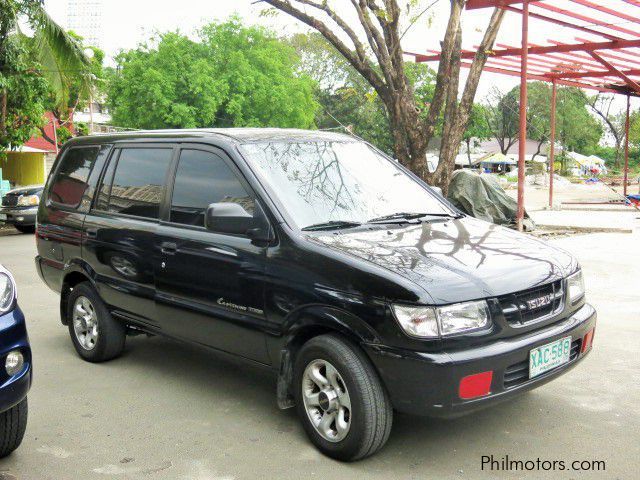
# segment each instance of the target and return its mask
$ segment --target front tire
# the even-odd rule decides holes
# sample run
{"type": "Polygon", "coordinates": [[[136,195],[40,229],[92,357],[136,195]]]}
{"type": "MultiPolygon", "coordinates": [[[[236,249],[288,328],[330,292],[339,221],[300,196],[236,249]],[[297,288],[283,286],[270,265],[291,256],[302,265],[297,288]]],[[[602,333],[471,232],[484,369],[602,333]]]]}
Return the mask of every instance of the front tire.
{"type": "Polygon", "coordinates": [[[68,298],[67,309],[67,321],[70,334],[73,344],[78,354],[85,360],[91,362],[101,362],[113,359],[121,354],[125,346],[126,333],[124,325],[113,319],[106,306],[89,282],[83,282],[74,287],[68,298]]]}
{"type": "Polygon", "coordinates": [[[338,335],[329,334],[316,337],[307,342],[297,355],[294,372],[296,408],[305,430],[312,443],[325,455],[343,461],[359,460],[373,454],[383,447],[389,436],[392,424],[393,412],[390,400],[376,372],[365,354],[355,345],[338,335]]]}
{"type": "Polygon", "coordinates": [[[28,412],[28,405],[26,397],[19,403],[7,411],[0,413],[0,458],[6,457],[19,447],[23,439],[27,424],[28,412]]]}

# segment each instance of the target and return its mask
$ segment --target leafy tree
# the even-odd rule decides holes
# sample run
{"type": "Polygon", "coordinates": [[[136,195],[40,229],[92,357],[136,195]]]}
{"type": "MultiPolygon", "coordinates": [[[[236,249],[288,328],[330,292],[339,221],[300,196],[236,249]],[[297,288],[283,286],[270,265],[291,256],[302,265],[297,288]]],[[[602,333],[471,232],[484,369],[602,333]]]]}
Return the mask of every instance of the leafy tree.
{"type": "MultiPolygon", "coordinates": [[[[532,159],[541,153],[543,145],[550,140],[551,126],[551,102],[552,88],[547,82],[530,82],[527,88],[527,137],[537,142],[537,151],[532,155],[532,159]]],[[[517,93],[519,96],[519,88],[517,88],[517,93]]]]}
{"type": "Polygon", "coordinates": [[[403,9],[396,0],[375,1],[353,0],[348,8],[337,0],[264,0],[264,2],[304,23],[321,34],[373,88],[385,107],[390,123],[396,158],[419,176],[447,191],[455,161],[470,115],[481,72],[494,42],[505,11],[499,8],[494,9],[477,52],[470,60],[471,64],[463,91],[459,94],[461,57],[469,54],[461,53],[462,31],[461,18],[466,0],[452,0],[445,34],[442,43],[442,52],[429,104],[419,103],[416,98],[414,84],[410,80],[402,46],[402,37],[421,15],[413,12],[428,10],[434,3],[415,0],[403,3],[403,9]],[[428,144],[436,132],[442,115],[448,120],[442,125],[442,139],[439,164],[435,172],[428,172],[426,154],[428,144]],[[351,13],[356,20],[342,15],[351,13]]]}
{"type": "Polygon", "coordinates": [[[603,132],[602,125],[592,116],[587,108],[588,102],[588,98],[585,92],[575,87],[564,87],[558,88],[557,95],[557,118],[556,122],[557,136],[560,142],[567,150],[572,151],[587,153],[594,150],[598,144],[602,136],[603,132]]]}
{"type": "Polygon", "coordinates": [[[49,95],[45,102],[45,109],[55,117],[57,127],[56,132],[56,138],[51,138],[43,125],[39,128],[41,136],[53,144],[57,141],[60,148],[71,136],[88,134],[88,129],[85,125],[73,123],[73,116],[78,108],[84,108],[92,98],[100,97],[104,91],[105,73],[103,67],[104,53],[101,49],[83,44],[83,38],[70,30],[68,33],[88,54],[86,71],[81,75],[69,78],[69,83],[66,89],[66,101],[58,101],[55,92],[49,90],[49,95]],[[88,82],[85,77],[89,78],[88,82]]]}
{"type": "Polygon", "coordinates": [[[207,25],[200,31],[198,40],[194,41],[178,33],[166,33],[155,38],[149,43],[119,54],[117,58],[118,67],[109,82],[108,95],[115,123],[120,126],[138,128],[186,128],[224,126],[270,126],[307,128],[313,126],[317,104],[313,97],[313,82],[308,76],[296,74],[299,59],[294,50],[264,28],[243,26],[237,17],[224,23],[207,25]]]}
{"type": "MultiPolygon", "coordinates": [[[[565,149],[588,154],[595,149],[602,135],[602,128],[598,121],[591,115],[588,108],[589,100],[583,91],[574,87],[558,87],[557,92],[556,119],[556,139],[565,149]]],[[[517,86],[505,94],[496,89],[492,91],[489,100],[489,121],[493,136],[497,139],[503,154],[519,139],[519,95],[520,87],[517,86]]],[[[543,144],[548,141],[550,136],[551,96],[551,87],[543,82],[531,82],[528,86],[527,137],[538,142],[538,148],[534,156],[540,154],[543,144]]]]}
{"type": "Polygon", "coordinates": [[[66,100],[71,79],[79,76],[89,82],[89,78],[83,75],[87,68],[87,61],[78,43],[48,16],[41,2],[29,0],[0,0],[0,151],[18,145],[28,138],[42,122],[43,105],[38,100],[47,96],[42,92],[43,85],[37,77],[42,76],[47,80],[57,102],[61,104],[66,100]],[[21,31],[22,24],[28,25],[33,33],[30,37],[21,31]]]}
{"type": "Polygon", "coordinates": [[[640,110],[637,110],[630,113],[629,124],[630,122],[629,137],[629,143],[635,147],[640,149],[640,110]]]}
{"type": "Polygon", "coordinates": [[[615,103],[615,95],[598,93],[589,99],[589,106],[592,110],[600,119],[607,133],[613,138],[615,147],[614,152],[614,156],[612,162],[615,167],[620,167],[623,153],[622,150],[625,134],[625,121],[626,116],[625,112],[613,110],[615,103]]]}
{"type": "Polygon", "coordinates": [[[500,148],[502,154],[506,155],[511,147],[517,142],[519,135],[519,87],[517,90],[513,89],[505,94],[495,87],[490,90],[486,100],[486,108],[484,112],[493,138],[495,138],[500,148]]]}
{"type": "Polygon", "coordinates": [[[0,135],[0,157],[6,155],[5,151],[10,148],[20,146],[28,140],[42,123],[45,111],[43,101],[48,91],[47,81],[30,67],[28,61],[29,55],[25,50],[25,46],[14,37],[3,42],[3,50],[2,55],[4,67],[0,72],[0,89],[2,93],[0,135]]]}
{"type": "Polygon", "coordinates": [[[474,146],[478,146],[479,142],[490,139],[492,135],[492,130],[487,120],[488,114],[487,107],[480,104],[474,104],[471,113],[468,125],[463,136],[463,140],[466,145],[467,154],[469,165],[471,165],[471,142],[474,141],[474,146]]]}
{"type": "MultiPolygon", "coordinates": [[[[296,34],[287,40],[296,50],[301,57],[300,70],[316,82],[315,95],[320,105],[316,118],[316,126],[321,129],[347,128],[350,132],[370,142],[390,155],[394,155],[394,144],[389,119],[384,104],[371,86],[320,33],[313,32],[306,34],[296,34]]],[[[425,64],[406,64],[408,77],[414,88],[414,93],[417,105],[421,105],[424,111],[432,99],[436,73],[425,64]]]]}

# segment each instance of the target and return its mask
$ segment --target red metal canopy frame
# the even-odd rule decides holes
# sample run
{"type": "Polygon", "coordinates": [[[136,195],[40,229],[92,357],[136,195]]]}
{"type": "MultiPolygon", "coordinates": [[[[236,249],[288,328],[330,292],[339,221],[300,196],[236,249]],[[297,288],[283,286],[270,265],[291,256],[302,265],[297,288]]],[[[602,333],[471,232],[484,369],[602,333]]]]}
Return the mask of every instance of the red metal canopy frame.
{"type": "MultiPolygon", "coordinates": [[[[520,46],[497,43],[495,49],[490,52],[484,71],[520,77],[520,132],[518,170],[518,208],[517,219],[518,227],[521,231],[524,214],[524,194],[526,139],[527,80],[546,81],[552,83],[551,104],[551,123],[549,161],[550,176],[549,193],[549,206],[553,208],[553,187],[557,85],[564,85],[627,96],[625,135],[624,197],[627,195],[628,171],[630,96],[640,97],[640,0],[610,0],[607,7],[594,0],[467,0],[466,10],[496,7],[521,15],[522,37],[520,46]],[[530,18],[578,31],[582,36],[574,37],[575,43],[564,43],[550,38],[545,45],[531,44],[528,39],[530,18]]],[[[429,51],[425,54],[404,52],[414,56],[416,62],[440,61],[440,51],[429,51]]],[[[469,68],[475,53],[474,49],[461,50],[461,66],[469,68]]]]}

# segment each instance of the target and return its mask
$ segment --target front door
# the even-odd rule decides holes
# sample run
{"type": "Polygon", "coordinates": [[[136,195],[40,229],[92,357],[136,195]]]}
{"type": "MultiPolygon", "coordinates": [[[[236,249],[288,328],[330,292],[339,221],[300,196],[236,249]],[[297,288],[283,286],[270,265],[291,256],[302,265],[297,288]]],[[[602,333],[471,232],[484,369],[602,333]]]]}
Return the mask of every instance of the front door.
{"type": "Polygon", "coordinates": [[[266,322],[264,314],[264,295],[265,247],[254,244],[247,236],[221,234],[204,228],[205,211],[212,202],[237,202],[250,214],[254,210],[255,198],[231,161],[220,151],[203,147],[184,147],[180,151],[167,219],[159,225],[156,238],[157,247],[161,252],[161,261],[157,268],[156,281],[157,288],[156,305],[163,330],[173,336],[193,341],[264,363],[268,363],[263,330],[266,322]]]}

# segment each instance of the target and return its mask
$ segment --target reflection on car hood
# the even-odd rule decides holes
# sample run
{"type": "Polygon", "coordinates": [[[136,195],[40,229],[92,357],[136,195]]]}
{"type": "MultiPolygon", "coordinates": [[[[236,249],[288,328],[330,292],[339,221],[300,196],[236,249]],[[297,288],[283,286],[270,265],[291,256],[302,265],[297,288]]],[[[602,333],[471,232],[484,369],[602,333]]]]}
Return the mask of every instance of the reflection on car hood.
{"type": "Polygon", "coordinates": [[[310,240],[360,258],[404,276],[425,289],[437,305],[506,294],[547,283],[566,276],[577,268],[577,263],[569,253],[549,245],[537,238],[469,217],[461,219],[418,224],[396,228],[368,230],[348,230],[308,236],[310,240]]]}

